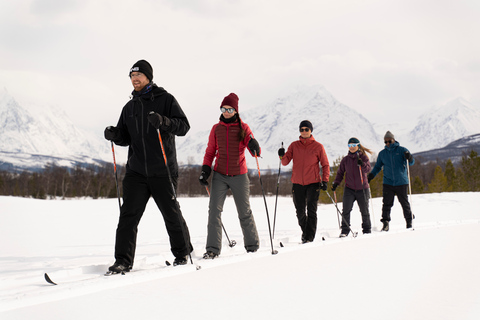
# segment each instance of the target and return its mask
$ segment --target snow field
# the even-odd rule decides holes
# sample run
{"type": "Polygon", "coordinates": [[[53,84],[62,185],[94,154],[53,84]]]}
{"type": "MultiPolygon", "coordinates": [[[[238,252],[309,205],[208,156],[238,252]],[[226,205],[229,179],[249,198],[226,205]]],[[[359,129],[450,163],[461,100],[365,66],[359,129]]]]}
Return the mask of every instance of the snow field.
{"type": "MultiPolygon", "coordinates": [[[[129,317],[144,319],[157,319],[166,317],[222,319],[297,319],[305,317],[347,319],[477,319],[480,315],[480,280],[478,248],[480,241],[480,213],[477,207],[479,192],[413,195],[412,208],[416,215],[414,231],[406,230],[400,205],[396,201],[392,213],[391,231],[380,233],[381,198],[373,199],[376,230],[370,235],[361,235],[360,214],[356,205],[352,213],[352,229],[359,232],[359,237],[339,239],[338,222],[334,206],[321,204],[318,209],[319,219],[317,237],[314,243],[300,245],[300,235],[291,198],[279,197],[274,245],[279,254],[271,255],[263,197],[252,198],[251,202],[261,240],[261,249],[255,254],[246,254],[232,197],[227,198],[224,209],[223,222],[231,240],[238,241],[234,248],[229,248],[225,237],[221,257],[211,261],[201,260],[206,238],[207,198],[179,198],[180,203],[191,233],[194,247],[193,261],[202,268],[197,272],[194,266],[165,267],[164,260],[173,261],[162,219],[152,200],[150,201],[139,228],[137,254],[133,272],[123,276],[104,277],[103,273],[113,261],[113,249],[118,210],[116,199],[47,201],[0,196],[0,289],[0,319],[71,319],[129,317]],[[46,271],[59,286],[48,285],[43,278],[46,271]],[[279,248],[280,240],[285,247],[279,248]]],[[[274,197],[267,197],[270,219],[273,224],[274,197]]]]}

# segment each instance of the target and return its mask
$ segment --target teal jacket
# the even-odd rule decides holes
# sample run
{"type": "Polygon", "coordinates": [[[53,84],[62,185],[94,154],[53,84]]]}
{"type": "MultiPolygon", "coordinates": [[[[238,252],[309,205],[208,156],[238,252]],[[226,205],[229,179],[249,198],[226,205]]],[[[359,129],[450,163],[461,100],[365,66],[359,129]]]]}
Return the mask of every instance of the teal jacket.
{"type": "MultiPolygon", "coordinates": [[[[375,165],[371,173],[375,176],[383,169],[384,176],[383,180],[383,184],[395,186],[405,185],[409,183],[408,179],[407,168],[407,161],[405,158],[404,153],[409,150],[404,147],[400,146],[399,142],[395,141],[391,146],[385,146],[384,150],[380,151],[375,165]]],[[[415,161],[412,157],[412,161],[408,163],[411,167],[415,162],[415,161]]]]}

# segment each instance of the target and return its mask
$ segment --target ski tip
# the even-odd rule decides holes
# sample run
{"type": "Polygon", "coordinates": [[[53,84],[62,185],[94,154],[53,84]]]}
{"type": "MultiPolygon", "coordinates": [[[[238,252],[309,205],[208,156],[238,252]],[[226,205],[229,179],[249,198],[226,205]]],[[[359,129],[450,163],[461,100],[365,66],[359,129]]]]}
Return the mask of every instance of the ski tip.
{"type": "Polygon", "coordinates": [[[170,266],[171,264],[167,259],[165,262],[166,266],[170,266]]]}
{"type": "Polygon", "coordinates": [[[47,273],[45,273],[44,276],[45,280],[49,283],[53,285],[57,285],[56,283],[51,280],[47,273]]]}
{"type": "Polygon", "coordinates": [[[283,248],[284,246],[282,242],[278,243],[281,245],[279,246],[283,248]]]}
{"type": "Polygon", "coordinates": [[[322,241],[325,241],[325,237],[322,237],[322,241]]]}

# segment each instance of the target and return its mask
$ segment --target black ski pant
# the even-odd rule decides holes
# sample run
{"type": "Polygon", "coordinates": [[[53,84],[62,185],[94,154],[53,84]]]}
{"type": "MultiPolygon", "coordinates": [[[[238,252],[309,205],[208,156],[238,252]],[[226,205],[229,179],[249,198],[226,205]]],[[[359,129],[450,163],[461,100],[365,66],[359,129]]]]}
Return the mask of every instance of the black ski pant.
{"type": "MultiPolygon", "coordinates": [[[[175,257],[183,257],[189,254],[193,249],[190,240],[188,228],[180,210],[180,207],[174,196],[171,183],[167,177],[152,177],[148,178],[138,174],[132,173],[127,173],[123,181],[123,204],[121,207],[119,221],[116,233],[115,256],[116,262],[122,263],[133,267],[135,254],[138,225],[142,217],[149,199],[151,195],[163,216],[167,232],[169,236],[170,240],[171,251],[175,257]]],[[[176,189],[176,177],[171,177],[176,189]]]]}
{"type": "Polygon", "coordinates": [[[371,233],[371,224],[368,205],[369,194],[365,191],[369,189],[359,190],[354,190],[350,188],[345,187],[344,191],[343,200],[343,214],[344,219],[342,219],[342,234],[348,235],[350,230],[350,215],[353,208],[354,203],[356,200],[361,213],[362,221],[362,227],[363,233],[371,233]]]}
{"type": "Polygon", "coordinates": [[[403,211],[404,217],[407,222],[412,221],[412,214],[410,204],[408,200],[408,185],[393,186],[385,184],[383,184],[383,197],[382,218],[381,222],[385,221],[389,222],[391,219],[390,213],[392,208],[394,204],[394,200],[395,194],[402,207],[403,211]]]}
{"type": "Polygon", "coordinates": [[[320,191],[320,182],[307,185],[293,184],[292,191],[293,199],[299,226],[301,227],[302,233],[302,241],[313,241],[316,235],[317,223],[317,208],[320,191]]]}

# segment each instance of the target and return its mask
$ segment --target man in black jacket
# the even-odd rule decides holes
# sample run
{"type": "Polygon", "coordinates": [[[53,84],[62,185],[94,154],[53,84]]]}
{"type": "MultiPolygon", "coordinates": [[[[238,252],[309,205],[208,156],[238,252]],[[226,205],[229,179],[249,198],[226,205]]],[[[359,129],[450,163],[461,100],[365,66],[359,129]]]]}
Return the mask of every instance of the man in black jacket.
{"type": "Polygon", "coordinates": [[[165,90],[152,82],[153,76],[153,70],[150,64],[143,59],[134,64],[129,73],[133,87],[132,98],[123,108],[116,128],[112,126],[106,128],[104,134],[105,138],[121,146],[129,146],[125,177],[123,181],[123,203],[121,207],[119,221],[116,233],[115,256],[115,263],[108,270],[114,273],[129,272],[133,265],[136,245],[137,227],[144,212],[148,199],[152,196],[163,216],[170,239],[171,250],[175,258],[174,265],[187,264],[187,257],[192,250],[188,228],[182,214],[173,189],[177,186],[178,168],[176,157],[175,135],[184,136],[190,129],[189,123],[184,113],[175,98],[165,90]],[[166,166],[157,130],[160,131],[169,171],[166,166]]]}

